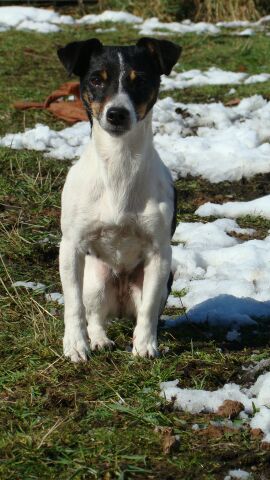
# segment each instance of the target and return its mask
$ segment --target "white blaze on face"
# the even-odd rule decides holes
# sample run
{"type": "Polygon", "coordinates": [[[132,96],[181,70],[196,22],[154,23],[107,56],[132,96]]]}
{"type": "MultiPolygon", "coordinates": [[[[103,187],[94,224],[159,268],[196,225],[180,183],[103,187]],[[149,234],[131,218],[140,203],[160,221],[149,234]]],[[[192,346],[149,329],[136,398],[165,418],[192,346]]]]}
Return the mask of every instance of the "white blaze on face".
{"type": "Polygon", "coordinates": [[[130,121],[131,129],[135,125],[137,120],[135,111],[132,103],[128,94],[124,92],[123,85],[123,80],[125,73],[124,60],[122,55],[119,51],[118,55],[120,68],[119,73],[118,91],[115,95],[106,105],[103,111],[101,119],[100,124],[102,128],[106,129],[107,125],[107,112],[110,108],[115,107],[120,107],[124,108],[128,110],[130,115],[130,121]]]}
{"type": "Polygon", "coordinates": [[[121,53],[118,53],[119,62],[120,66],[119,81],[119,85],[118,90],[119,94],[123,89],[122,85],[124,74],[125,73],[123,57],[122,57],[121,53]]]}

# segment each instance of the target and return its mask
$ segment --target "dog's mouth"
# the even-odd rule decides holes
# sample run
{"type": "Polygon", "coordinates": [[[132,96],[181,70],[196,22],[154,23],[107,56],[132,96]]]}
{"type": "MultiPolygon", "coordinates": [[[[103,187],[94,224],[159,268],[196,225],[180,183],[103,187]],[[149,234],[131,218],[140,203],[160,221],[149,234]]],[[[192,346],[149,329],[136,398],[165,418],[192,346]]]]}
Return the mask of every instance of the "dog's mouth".
{"type": "Polygon", "coordinates": [[[123,135],[129,131],[130,131],[131,127],[130,124],[125,126],[121,125],[112,125],[107,122],[105,123],[107,124],[101,124],[102,127],[105,131],[114,136],[119,136],[123,135]]]}

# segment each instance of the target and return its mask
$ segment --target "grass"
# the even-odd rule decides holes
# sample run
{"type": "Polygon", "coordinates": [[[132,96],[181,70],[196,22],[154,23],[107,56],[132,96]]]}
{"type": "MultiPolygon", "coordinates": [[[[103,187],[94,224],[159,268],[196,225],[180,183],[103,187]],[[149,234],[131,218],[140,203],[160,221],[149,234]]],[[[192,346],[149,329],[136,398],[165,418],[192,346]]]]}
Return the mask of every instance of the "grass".
{"type": "Polygon", "coordinates": [[[269,7],[265,0],[174,0],[151,0],[147,3],[142,0],[99,0],[99,4],[102,9],[109,8],[115,10],[119,10],[123,9],[145,17],[150,16],[156,16],[165,20],[183,20],[187,18],[198,21],[214,22],[224,20],[257,20],[258,17],[266,14],[269,7]]]}
{"type": "MultiPolygon", "coordinates": [[[[249,328],[242,331],[242,344],[227,343],[224,330],[191,325],[168,331],[161,328],[159,334],[161,357],[153,361],[133,358],[127,350],[132,341],[132,323],[125,320],[116,321],[109,327],[111,335],[118,347],[113,353],[102,352],[93,354],[90,362],[84,365],[73,365],[62,357],[63,315],[62,307],[52,302],[45,302],[44,294],[11,287],[12,281],[25,280],[43,282],[49,291],[60,291],[58,260],[60,194],[70,163],[45,158],[37,152],[0,149],[0,221],[1,322],[0,331],[1,357],[0,420],[1,424],[0,451],[0,479],[46,479],[80,480],[97,479],[199,479],[206,480],[223,479],[230,468],[242,468],[253,472],[254,479],[268,478],[270,451],[262,448],[260,440],[252,437],[247,428],[225,434],[219,439],[198,435],[191,429],[194,423],[208,424],[216,416],[175,412],[159,395],[159,382],[179,378],[181,385],[190,388],[216,389],[231,380],[242,384],[242,368],[251,362],[269,356],[269,325],[258,325],[256,336],[249,328]],[[163,452],[163,436],[156,430],[156,426],[171,427],[180,437],[179,449],[166,456],[163,452]],[[49,243],[41,242],[49,236],[49,243]]],[[[41,111],[15,112],[11,105],[16,100],[42,100],[66,78],[56,56],[56,48],[72,39],[87,38],[96,34],[91,26],[76,28],[67,27],[59,34],[41,35],[36,33],[10,32],[2,33],[0,39],[0,86],[0,134],[19,131],[39,123],[45,123],[56,129],[64,128],[64,123],[41,111]]],[[[173,38],[184,46],[180,69],[218,67],[255,73],[270,72],[269,46],[270,38],[259,34],[249,39],[232,37],[223,34],[217,37],[188,35],[173,38]]],[[[183,178],[175,184],[179,192],[179,220],[196,221],[195,209],[206,201],[246,200],[270,193],[270,175],[259,175],[239,182],[224,182],[214,185],[199,178],[183,178]]],[[[226,101],[229,88],[212,86],[165,93],[184,102],[226,101]]],[[[136,33],[127,26],[119,26],[118,31],[99,35],[107,43],[130,43],[136,39],[136,33]]],[[[270,226],[269,221],[259,218],[246,217],[238,220],[242,226],[256,228],[256,237],[264,239],[270,226]]],[[[270,81],[263,84],[236,87],[238,98],[258,93],[269,96],[270,81]]]]}

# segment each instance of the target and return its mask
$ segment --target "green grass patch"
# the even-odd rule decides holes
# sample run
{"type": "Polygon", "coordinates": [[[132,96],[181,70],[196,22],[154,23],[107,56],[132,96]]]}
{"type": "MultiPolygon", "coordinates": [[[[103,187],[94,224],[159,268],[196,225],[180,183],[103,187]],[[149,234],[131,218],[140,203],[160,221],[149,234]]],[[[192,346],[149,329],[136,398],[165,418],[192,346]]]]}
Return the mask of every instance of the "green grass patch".
{"type": "MultiPolygon", "coordinates": [[[[12,281],[23,280],[41,282],[47,286],[47,292],[61,290],[58,272],[58,243],[60,239],[60,194],[70,163],[45,158],[41,153],[0,149],[0,245],[1,307],[0,332],[1,356],[0,396],[1,450],[0,479],[61,479],[65,480],[114,479],[200,479],[204,480],[223,479],[230,468],[253,469],[254,479],[268,478],[270,452],[262,449],[260,440],[252,438],[247,428],[217,439],[197,435],[191,428],[194,423],[207,424],[216,417],[175,412],[159,395],[159,382],[179,378],[182,387],[215,389],[230,381],[241,382],[242,368],[253,360],[269,357],[269,326],[259,325],[255,334],[252,328],[242,330],[242,343],[228,343],[225,330],[185,323],[176,329],[166,330],[160,325],[159,334],[161,357],[153,361],[133,358],[128,351],[132,341],[133,324],[125,319],[112,322],[109,333],[117,345],[116,351],[95,353],[88,364],[73,365],[62,357],[63,308],[52,302],[46,302],[43,293],[12,287],[12,281]],[[178,450],[166,455],[163,451],[163,436],[154,429],[158,426],[172,427],[181,440],[178,450]]],[[[38,123],[45,123],[56,129],[64,128],[64,123],[41,111],[15,112],[11,105],[18,100],[41,100],[67,78],[56,56],[56,48],[72,40],[96,36],[94,26],[75,28],[66,27],[62,33],[46,35],[11,31],[1,34],[0,55],[0,134],[21,131],[38,123]]],[[[189,35],[173,38],[184,46],[180,69],[198,68],[205,69],[213,65],[237,71],[245,69],[251,73],[270,72],[269,46],[270,38],[259,35],[246,39],[223,35],[215,37],[189,35]]],[[[258,175],[249,180],[212,184],[202,179],[189,177],[178,181],[178,219],[184,221],[207,221],[194,216],[195,209],[205,201],[248,200],[270,192],[270,175],[258,175]]],[[[213,86],[172,92],[175,98],[187,102],[219,100],[226,101],[229,88],[213,86]]],[[[137,32],[121,25],[115,32],[101,34],[99,38],[110,44],[131,43],[137,39],[137,32]]],[[[258,239],[266,236],[270,223],[260,218],[245,217],[239,220],[241,226],[255,228],[258,239]]],[[[258,93],[268,95],[269,83],[237,87],[237,97],[258,93]]],[[[166,314],[179,314],[185,312],[168,308],[166,314]]]]}

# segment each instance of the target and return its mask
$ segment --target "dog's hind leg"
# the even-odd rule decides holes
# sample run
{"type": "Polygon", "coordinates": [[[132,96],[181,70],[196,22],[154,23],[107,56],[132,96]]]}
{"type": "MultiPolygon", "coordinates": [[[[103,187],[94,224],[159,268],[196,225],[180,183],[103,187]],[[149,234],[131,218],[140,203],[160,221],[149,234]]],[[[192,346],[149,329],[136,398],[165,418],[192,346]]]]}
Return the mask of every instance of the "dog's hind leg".
{"type": "Polygon", "coordinates": [[[100,349],[107,347],[111,348],[114,343],[107,336],[105,329],[107,316],[115,310],[115,302],[116,302],[111,280],[111,272],[109,267],[103,262],[94,256],[88,255],[86,257],[85,264],[83,290],[83,298],[86,314],[86,319],[88,324],[87,329],[90,342],[90,346],[91,350],[100,349]]]}

